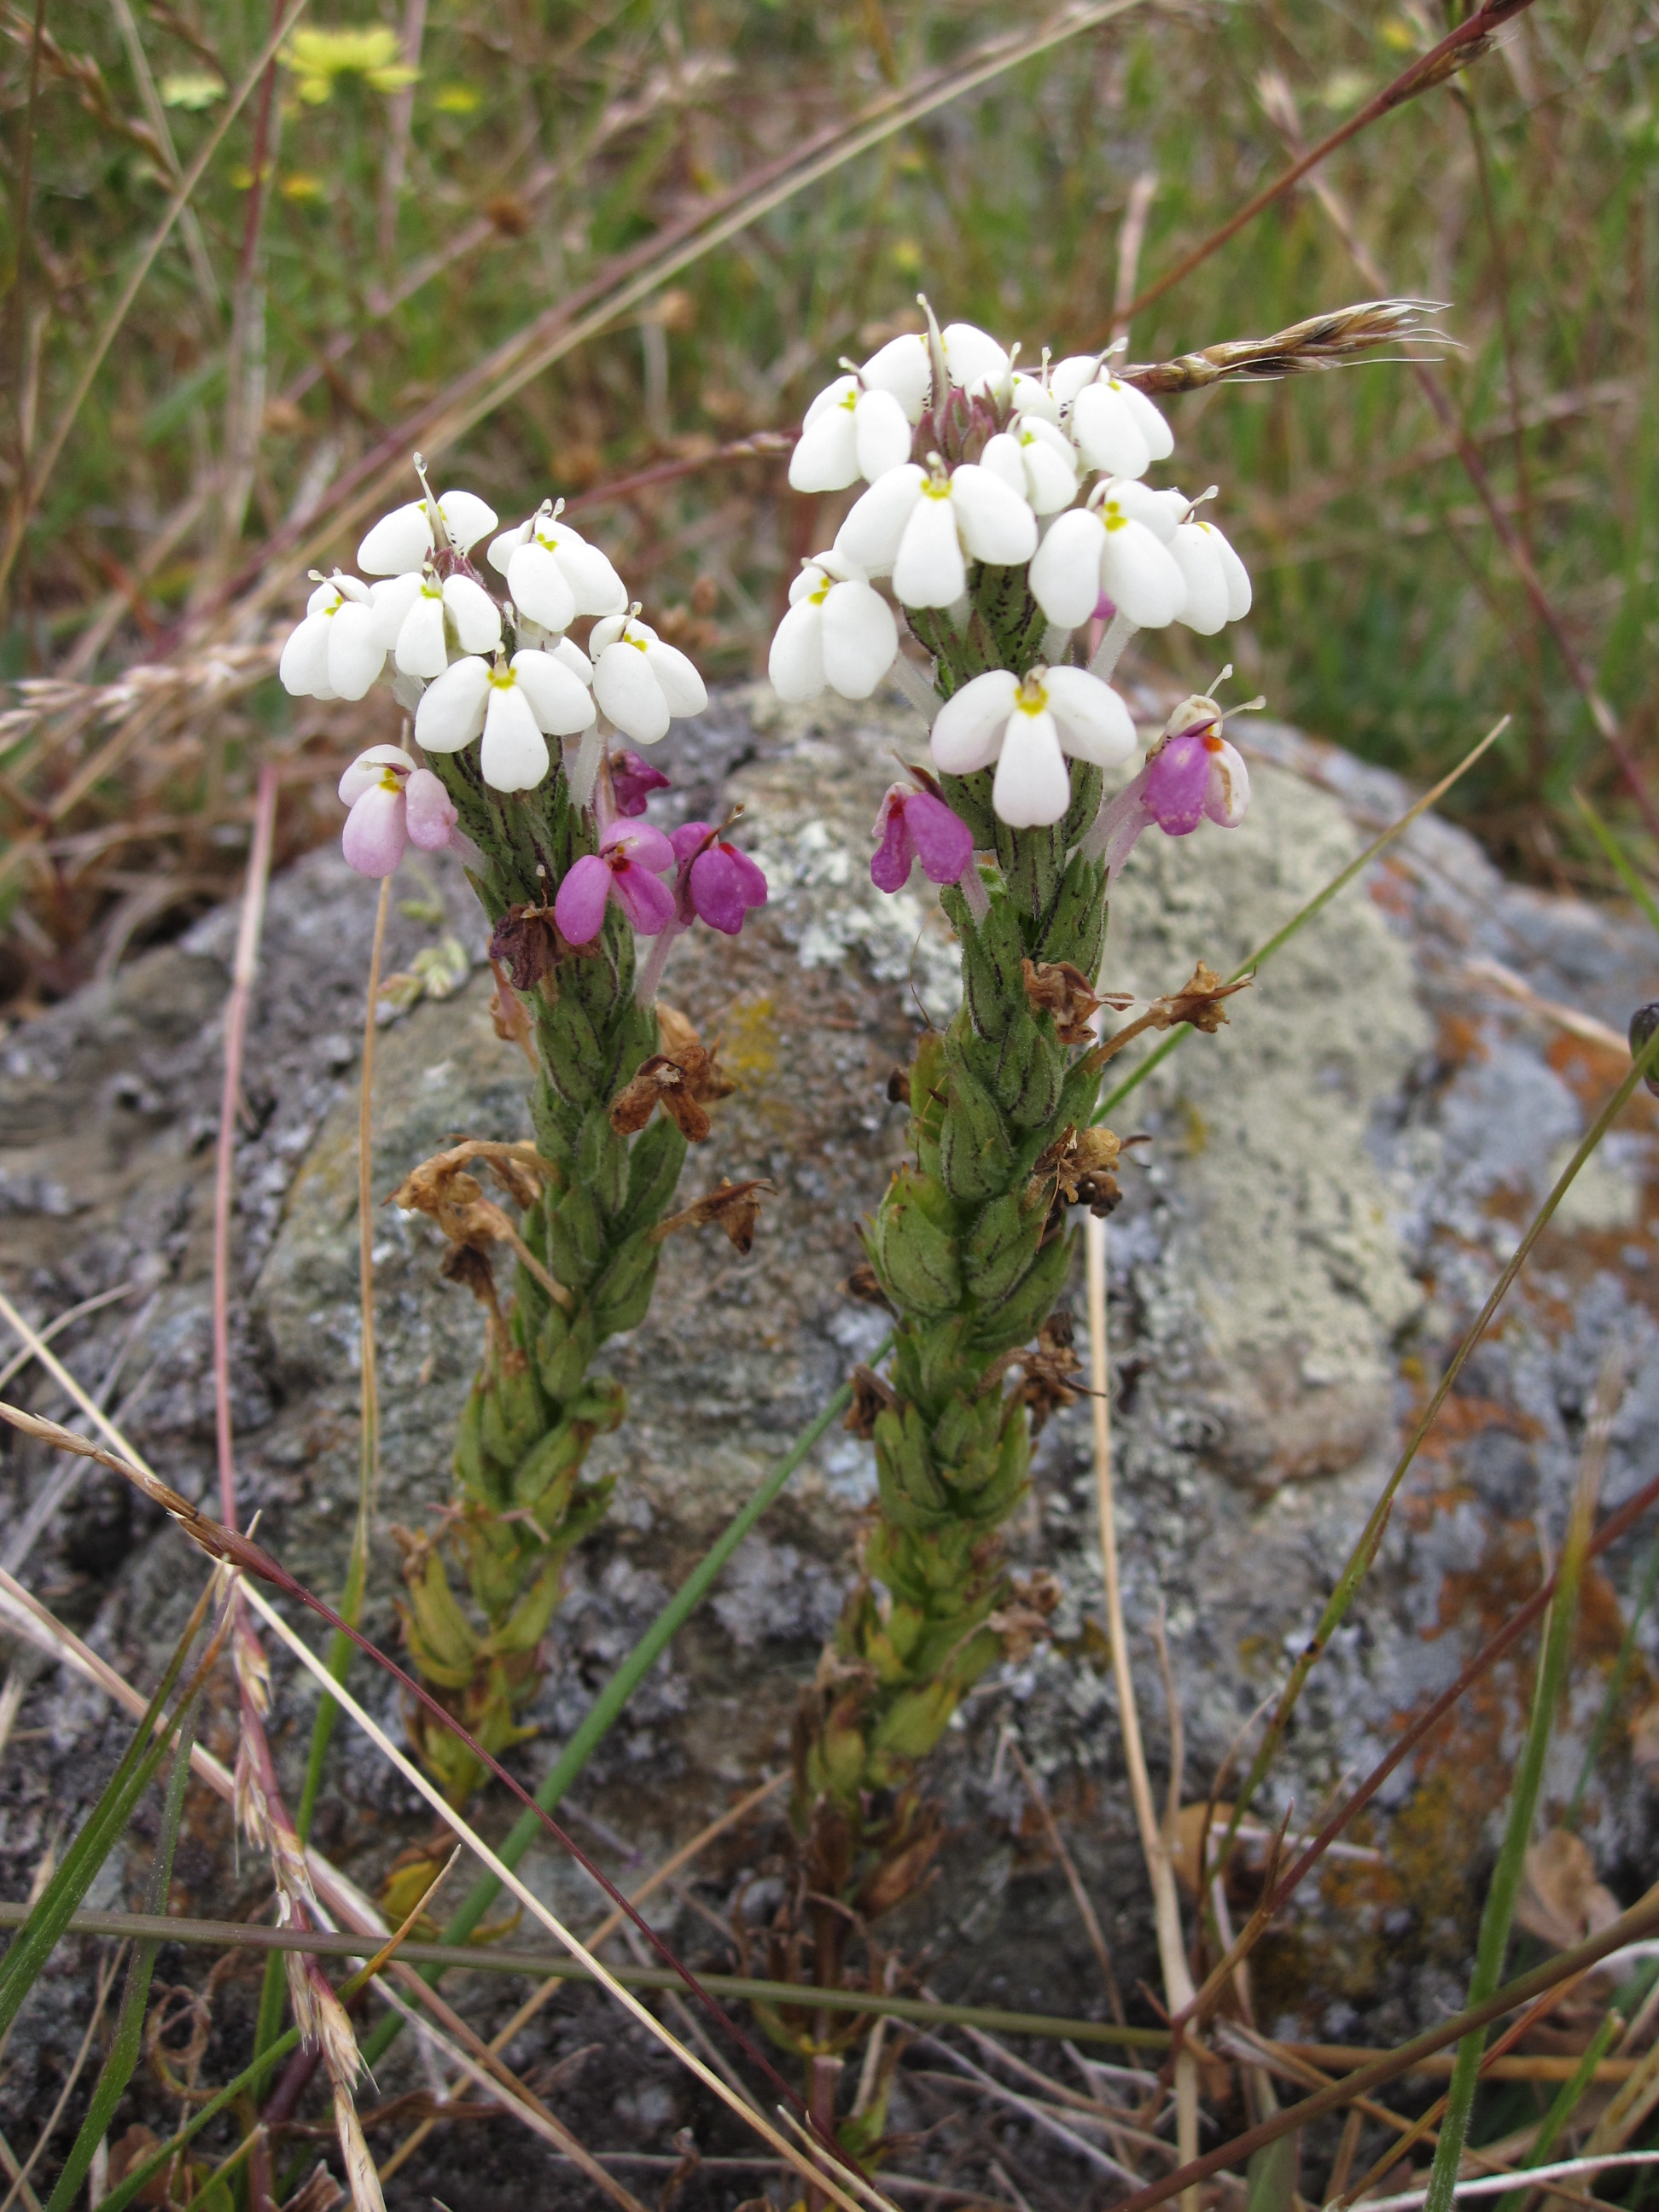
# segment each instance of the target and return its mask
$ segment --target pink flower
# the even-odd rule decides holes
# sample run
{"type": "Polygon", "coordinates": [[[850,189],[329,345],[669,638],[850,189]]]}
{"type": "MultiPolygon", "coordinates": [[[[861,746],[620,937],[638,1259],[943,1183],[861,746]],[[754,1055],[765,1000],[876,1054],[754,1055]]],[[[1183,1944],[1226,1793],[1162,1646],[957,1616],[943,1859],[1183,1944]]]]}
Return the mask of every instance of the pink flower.
{"type": "Polygon", "coordinates": [[[1221,733],[1221,711],[1212,699],[1195,696],[1184,701],[1171,715],[1164,735],[1137,776],[1102,810],[1085,843],[1089,858],[1106,860],[1109,884],[1115,879],[1142,831],[1155,825],[1173,837],[1190,835],[1205,817],[1224,828],[1237,827],[1246,813],[1250,797],[1249,773],[1243,757],[1221,733]]]}
{"type": "Polygon", "coordinates": [[[614,898],[632,927],[641,935],[655,936],[674,918],[674,894],[660,878],[673,865],[676,854],[666,836],[650,824],[631,827],[619,819],[603,832],[598,853],[577,859],[560,884],[554,904],[554,919],[560,932],[571,945],[586,944],[597,938],[604,923],[607,900],[614,898]]]}
{"type": "Polygon", "coordinates": [[[338,797],[350,809],[343,836],[343,856],[356,872],[374,879],[387,877],[395,870],[409,842],[425,852],[441,849],[452,842],[459,814],[437,776],[428,769],[416,766],[410,754],[398,747],[384,744],[367,750],[347,769],[338,785],[338,797]]]}
{"type": "Polygon", "coordinates": [[[764,905],[769,890],[763,873],[756,863],[708,823],[692,822],[682,825],[672,834],[672,848],[678,865],[674,896],[679,927],[689,927],[696,917],[727,935],[739,933],[747,911],[764,905]]]}
{"type": "Polygon", "coordinates": [[[655,790],[669,787],[670,780],[663,772],[649,765],[635,750],[621,750],[611,756],[610,765],[612,791],[618,814],[633,818],[644,812],[648,794],[655,790]]]}
{"type": "Polygon", "coordinates": [[[936,884],[957,881],[973,861],[973,842],[967,826],[944,801],[929,792],[896,783],[887,792],[872,831],[879,843],[871,863],[872,879],[879,890],[895,894],[905,887],[914,862],[919,858],[927,876],[936,884]]]}

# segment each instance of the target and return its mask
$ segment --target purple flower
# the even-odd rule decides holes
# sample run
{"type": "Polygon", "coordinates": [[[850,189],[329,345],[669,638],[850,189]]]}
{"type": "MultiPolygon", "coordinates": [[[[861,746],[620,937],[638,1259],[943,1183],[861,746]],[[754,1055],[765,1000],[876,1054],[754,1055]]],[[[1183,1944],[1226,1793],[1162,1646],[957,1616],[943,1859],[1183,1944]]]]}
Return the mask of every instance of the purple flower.
{"type": "Polygon", "coordinates": [[[655,936],[674,918],[674,895],[661,878],[676,857],[666,836],[648,823],[632,828],[617,820],[603,832],[598,853],[577,859],[560,884],[554,904],[554,920],[567,942],[580,945],[594,940],[603,926],[607,900],[614,898],[633,928],[641,935],[655,936]]]}
{"type": "Polygon", "coordinates": [[[1089,857],[1107,862],[1109,884],[1115,879],[1142,831],[1155,825],[1173,837],[1190,835],[1205,817],[1222,827],[1237,827],[1247,811],[1250,793],[1248,769],[1240,754],[1221,733],[1221,714],[1212,700],[1195,696],[1184,701],[1171,715],[1164,734],[1138,775],[1100,813],[1085,843],[1089,857]]]}
{"type": "Polygon", "coordinates": [[[896,783],[887,791],[872,833],[879,842],[871,863],[871,878],[879,890],[895,894],[906,885],[915,860],[920,859],[927,876],[936,884],[957,881],[972,863],[974,844],[967,826],[942,799],[926,791],[896,783]]]}
{"type": "Polygon", "coordinates": [[[609,763],[614,799],[618,815],[633,818],[645,812],[647,794],[655,790],[669,787],[670,779],[661,771],[651,766],[635,750],[621,750],[611,756],[609,763]]]}
{"type": "Polygon", "coordinates": [[[684,823],[672,832],[672,845],[678,866],[674,895],[677,916],[681,927],[689,927],[696,917],[726,934],[735,935],[740,932],[747,911],[764,905],[769,893],[765,877],[756,862],[721,836],[715,826],[701,821],[684,823]]]}
{"type": "Polygon", "coordinates": [[[439,778],[427,769],[416,767],[411,755],[398,747],[384,744],[367,750],[345,770],[338,787],[338,798],[350,809],[343,835],[343,854],[349,867],[371,879],[392,875],[410,841],[421,850],[436,851],[450,844],[459,817],[439,778]]]}

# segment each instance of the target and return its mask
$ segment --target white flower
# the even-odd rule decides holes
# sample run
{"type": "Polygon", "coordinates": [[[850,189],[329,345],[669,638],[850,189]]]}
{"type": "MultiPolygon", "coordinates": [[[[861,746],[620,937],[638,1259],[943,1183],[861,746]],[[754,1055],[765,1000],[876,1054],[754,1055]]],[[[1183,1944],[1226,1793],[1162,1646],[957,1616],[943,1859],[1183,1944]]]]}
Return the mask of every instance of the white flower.
{"type": "Polygon", "coordinates": [[[1194,515],[1177,526],[1169,544],[1187,582],[1187,599],[1180,620],[1201,635],[1212,635],[1249,613],[1254,599],[1250,579],[1240,557],[1217,527],[1194,515]]]}
{"type": "Polygon", "coordinates": [[[499,609],[488,592],[472,579],[458,574],[439,582],[434,572],[410,572],[384,580],[372,586],[376,638],[382,652],[392,650],[396,667],[406,676],[429,679],[442,674],[449,658],[446,620],[462,653],[492,653],[500,644],[501,635],[499,609]]]}
{"type": "Polygon", "coordinates": [[[1006,384],[1011,365],[1007,351],[986,331],[969,323],[954,323],[945,326],[941,335],[945,366],[951,383],[972,396],[1006,384]]]}
{"type": "Polygon", "coordinates": [[[599,707],[622,732],[639,744],[654,744],[667,732],[671,717],[700,714],[708,705],[708,694],[699,674],[687,655],[660,640],[653,629],[631,616],[616,616],[595,624],[588,642],[593,656],[593,695],[599,707]]]}
{"type": "MultiPolygon", "coordinates": [[[[1088,465],[1115,477],[1135,478],[1142,476],[1153,460],[1167,459],[1174,449],[1173,434],[1158,408],[1133,386],[1121,381],[1103,368],[1093,380],[1082,385],[1070,400],[1069,431],[1088,465]]],[[[1054,373],[1051,386],[1057,396],[1066,389],[1071,362],[1061,362],[1054,373]]]]}
{"type": "Polygon", "coordinates": [[[997,763],[992,803],[1000,818],[1014,827],[1052,824],[1066,812],[1072,795],[1065,755],[1108,768],[1126,759],[1135,746],[1135,731],[1127,706],[1110,687],[1081,669],[1037,666],[1022,681],[1007,670],[994,670],[969,681],[942,707],[933,726],[932,747],[934,763],[942,774],[966,775],[997,763]]]}
{"type": "Polygon", "coordinates": [[[927,340],[919,334],[904,334],[888,342],[866,361],[860,373],[864,386],[889,392],[898,400],[908,422],[915,426],[927,408],[931,386],[931,367],[927,340]]]}
{"type": "Polygon", "coordinates": [[[428,688],[416,715],[415,735],[424,750],[454,753],[483,734],[480,765],[485,781],[504,793],[530,788],[540,783],[549,771],[550,757],[544,735],[569,736],[592,726],[597,718],[593,702],[580,677],[556,654],[526,649],[493,665],[477,655],[457,660],[428,688]]]}
{"type": "Polygon", "coordinates": [[[337,570],[333,577],[319,583],[308,599],[306,616],[286,642],[279,664],[279,678],[292,696],[356,700],[365,696],[382,670],[386,647],[378,642],[369,586],[337,570]]]}
{"type": "Polygon", "coordinates": [[[1103,597],[1139,628],[1162,628],[1177,617],[1186,605],[1186,574],[1164,539],[1174,535],[1175,521],[1163,495],[1132,481],[1113,480],[1097,489],[1087,507],[1060,514],[1052,522],[1030,565],[1029,581],[1033,595],[1052,623],[1072,629],[1094,617],[1103,597]]]}
{"type": "Polygon", "coordinates": [[[963,464],[948,476],[935,476],[911,463],[884,475],[855,501],[836,539],[835,550],[869,574],[891,573],[895,593],[904,605],[946,608],[960,599],[966,588],[966,562],[969,557],[1000,565],[1017,565],[1030,559],[1036,548],[1036,520],[1027,501],[998,475],[981,465],[963,464]]]}
{"type": "Polygon", "coordinates": [[[801,436],[791,456],[787,479],[793,489],[811,494],[843,489],[861,476],[870,482],[909,459],[912,427],[900,399],[884,387],[864,385],[857,375],[848,374],[822,391],[807,409],[801,436]]]}
{"type": "MultiPolygon", "coordinates": [[[[374,524],[358,548],[358,566],[371,575],[389,576],[421,570],[434,550],[434,539],[425,498],[402,506],[374,524]]],[[[449,544],[462,555],[497,523],[497,516],[483,500],[462,489],[443,493],[437,502],[449,544]]]]}
{"type": "Polygon", "coordinates": [[[1032,416],[1015,416],[1007,430],[988,439],[981,464],[1009,484],[1041,517],[1069,507],[1077,493],[1079,474],[1077,453],[1062,430],[1039,413],[1032,416]]]}
{"type": "Polygon", "coordinates": [[[493,540],[487,556],[490,566],[505,577],[514,609],[545,630],[562,633],[578,616],[611,616],[622,612],[628,605],[625,586],[606,556],[561,519],[551,502],[545,502],[535,515],[493,540]]]}
{"type": "Polygon", "coordinates": [[[812,556],[790,586],[790,605],[774,638],[768,666],[771,683],[781,698],[792,702],[813,699],[827,686],[846,698],[864,699],[871,696],[892,664],[898,649],[896,625],[891,610],[855,564],[834,551],[812,556]]]}

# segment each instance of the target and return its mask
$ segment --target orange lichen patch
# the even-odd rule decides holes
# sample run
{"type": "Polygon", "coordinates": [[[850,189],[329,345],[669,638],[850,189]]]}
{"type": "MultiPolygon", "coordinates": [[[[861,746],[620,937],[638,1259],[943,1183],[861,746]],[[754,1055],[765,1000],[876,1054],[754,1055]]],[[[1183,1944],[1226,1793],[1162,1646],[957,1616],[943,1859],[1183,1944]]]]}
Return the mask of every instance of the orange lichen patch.
{"type": "MultiPolygon", "coordinates": [[[[1547,1062],[1585,1104],[1599,1108],[1609,1091],[1628,1071],[1630,1060],[1628,1050],[1561,1030],[1553,1036],[1546,1049],[1547,1062]]],[[[1626,1111],[1626,1126],[1654,1127],[1659,1121],[1652,1096],[1638,1091],[1626,1111]]]]}
{"type": "Polygon", "coordinates": [[[1422,1631],[1425,1641],[1435,1641],[1450,1630],[1466,1624],[1475,1629],[1483,1643],[1535,1595],[1540,1582],[1540,1563],[1535,1528],[1530,1520],[1516,1520],[1496,1528],[1478,1565],[1472,1570],[1450,1571],[1443,1578],[1437,1607],[1437,1626],[1422,1631]]]}
{"type": "Polygon", "coordinates": [[[1452,1395],[1443,1406],[1420,1449],[1420,1455],[1442,1459],[1473,1437],[1499,1429],[1528,1441],[1540,1440],[1546,1431],[1536,1418],[1482,1396],[1452,1395]]]}
{"type": "Polygon", "coordinates": [[[1437,1021],[1437,1057],[1444,1066],[1457,1068],[1488,1058],[1488,1049],[1482,1024],[1476,1017],[1443,1008],[1439,1012],[1437,1021]]]}
{"type": "Polygon", "coordinates": [[[1416,884],[1411,874],[1391,860],[1384,860],[1371,871],[1367,881],[1367,891],[1373,903],[1385,914],[1408,920],[1415,908],[1416,884]]]}

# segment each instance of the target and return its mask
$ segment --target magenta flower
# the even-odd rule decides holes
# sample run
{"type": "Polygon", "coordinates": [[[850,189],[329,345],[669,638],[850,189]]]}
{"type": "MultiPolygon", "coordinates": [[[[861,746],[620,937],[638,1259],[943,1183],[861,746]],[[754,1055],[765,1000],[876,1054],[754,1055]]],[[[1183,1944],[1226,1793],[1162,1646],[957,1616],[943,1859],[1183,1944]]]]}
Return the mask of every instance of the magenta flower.
{"type": "Polygon", "coordinates": [[[648,794],[655,790],[669,787],[670,780],[664,773],[648,764],[635,750],[621,750],[611,756],[610,766],[612,790],[617,812],[623,817],[635,817],[644,812],[648,794]]]}
{"type": "Polygon", "coordinates": [[[661,878],[676,857],[667,838],[651,824],[629,827],[617,820],[604,831],[598,853],[577,859],[561,883],[554,903],[554,920],[560,932],[571,945],[585,945],[598,937],[604,922],[607,901],[614,898],[633,928],[641,935],[655,936],[674,918],[674,894],[661,878]]]}
{"type": "Polygon", "coordinates": [[[879,890],[894,894],[905,888],[914,862],[919,858],[928,878],[936,884],[957,881],[973,861],[973,842],[967,826],[944,801],[929,792],[896,783],[887,791],[872,833],[879,842],[871,863],[871,878],[879,890]]]}
{"type": "Polygon", "coordinates": [[[1237,827],[1247,810],[1250,794],[1248,769],[1240,754],[1221,733],[1221,714],[1212,700],[1196,696],[1184,701],[1170,717],[1164,735],[1132,782],[1102,810],[1085,844],[1089,858],[1106,860],[1109,884],[1115,879],[1142,831],[1155,825],[1173,837],[1190,835],[1205,817],[1224,828],[1237,827]]]}
{"type": "Polygon", "coordinates": [[[763,872],[755,862],[707,822],[691,822],[680,826],[672,833],[672,844],[678,866],[674,894],[678,922],[684,928],[698,918],[728,936],[739,933],[747,911],[765,905],[769,890],[763,872]]]}
{"type": "Polygon", "coordinates": [[[338,785],[338,799],[350,809],[343,835],[343,854],[351,869],[373,879],[392,875],[410,842],[425,852],[440,850],[450,843],[458,823],[458,812],[437,776],[399,747],[382,744],[367,750],[346,769],[338,785]]]}

